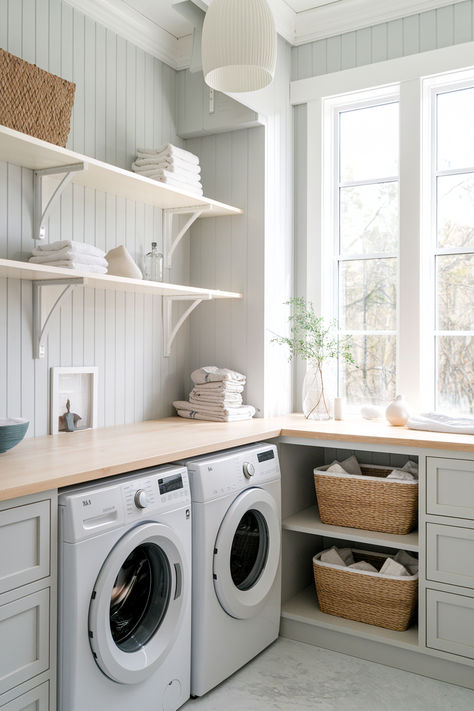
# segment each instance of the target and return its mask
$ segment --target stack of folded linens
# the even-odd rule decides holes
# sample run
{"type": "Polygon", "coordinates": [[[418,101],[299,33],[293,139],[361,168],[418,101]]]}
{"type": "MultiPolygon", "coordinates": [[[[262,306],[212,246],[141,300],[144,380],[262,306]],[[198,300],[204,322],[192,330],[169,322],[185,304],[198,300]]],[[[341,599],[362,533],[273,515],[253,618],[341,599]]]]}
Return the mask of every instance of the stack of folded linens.
{"type": "Polygon", "coordinates": [[[33,263],[64,268],[67,268],[86,273],[93,273],[106,274],[108,265],[106,260],[104,251],[92,245],[71,240],[64,240],[46,244],[39,245],[32,250],[32,257],[28,260],[33,263]]]}
{"type": "Polygon", "coordinates": [[[139,174],[179,189],[201,196],[203,192],[201,180],[201,170],[198,156],[171,144],[168,144],[159,149],[138,149],[136,159],[131,169],[139,174]]]}
{"type": "Polygon", "coordinates": [[[191,419],[195,419],[227,422],[251,419],[255,413],[255,407],[243,404],[242,394],[246,380],[245,376],[235,371],[214,366],[206,366],[195,370],[191,375],[194,386],[189,394],[189,401],[178,401],[172,402],[179,416],[191,419]]]}

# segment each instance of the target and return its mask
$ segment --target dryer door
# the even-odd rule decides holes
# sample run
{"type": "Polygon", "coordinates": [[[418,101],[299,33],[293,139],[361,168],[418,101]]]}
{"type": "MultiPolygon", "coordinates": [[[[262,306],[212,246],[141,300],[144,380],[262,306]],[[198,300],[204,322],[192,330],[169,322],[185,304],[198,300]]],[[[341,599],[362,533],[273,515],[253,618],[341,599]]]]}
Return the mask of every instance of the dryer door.
{"type": "Polygon", "coordinates": [[[173,530],[162,524],[150,522],[142,524],[132,529],[118,541],[103,564],[92,593],[89,611],[89,637],[93,655],[100,669],[114,681],[127,684],[134,684],[144,680],[162,661],[174,640],[182,618],[181,612],[187,592],[184,579],[184,555],[179,541],[173,530]]]}
{"type": "Polygon", "coordinates": [[[222,607],[230,615],[239,619],[251,618],[260,612],[273,585],[279,568],[281,535],[279,510],[275,499],[265,490],[258,488],[251,488],[240,494],[229,508],[221,524],[217,537],[214,550],[213,570],[215,591],[222,607]]]}

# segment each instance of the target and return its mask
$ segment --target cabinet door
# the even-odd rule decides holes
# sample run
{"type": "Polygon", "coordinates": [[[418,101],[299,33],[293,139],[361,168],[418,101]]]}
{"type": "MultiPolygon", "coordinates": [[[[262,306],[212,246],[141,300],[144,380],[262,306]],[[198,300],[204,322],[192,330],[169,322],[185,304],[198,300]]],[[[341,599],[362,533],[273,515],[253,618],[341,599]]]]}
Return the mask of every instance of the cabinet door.
{"type": "Polygon", "coordinates": [[[459,518],[474,519],[474,461],[467,460],[427,457],[427,513],[459,518]]]}
{"type": "Polygon", "coordinates": [[[467,528],[456,527],[429,523],[427,527],[426,547],[427,553],[427,579],[467,587],[474,587],[474,530],[467,528]]]}
{"type": "Polygon", "coordinates": [[[49,682],[45,682],[39,686],[29,691],[2,707],[2,711],[49,711],[49,682]]]}
{"type": "Polygon", "coordinates": [[[474,598],[427,589],[427,619],[426,642],[427,647],[454,654],[474,660],[474,598]]]}
{"type": "Polygon", "coordinates": [[[49,589],[45,589],[16,600],[0,607],[0,694],[24,682],[49,668],[49,617],[50,593],[49,589]]]}
{"type": "Polygon", "coordinates": [[[50,572],[50,501],[41,501],[39,502],[0,511],[0,594],[6,592],[48,576],[50,572]]]}

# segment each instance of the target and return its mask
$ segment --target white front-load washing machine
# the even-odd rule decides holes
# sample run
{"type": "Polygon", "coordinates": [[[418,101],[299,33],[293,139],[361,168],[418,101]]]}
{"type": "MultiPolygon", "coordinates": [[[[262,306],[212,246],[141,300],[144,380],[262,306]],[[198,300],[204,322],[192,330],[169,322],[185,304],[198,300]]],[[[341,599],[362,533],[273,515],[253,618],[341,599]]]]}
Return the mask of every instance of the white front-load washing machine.
{"type": "Polygon", "coordinates": [[[59,711],[83,711],[95,709],[102,711],[176,711],[190,696],[191,572],[191,504],[187,470],[181,466],[147,468],[128,475],[66,489],[59,495],[59,600],[58,681],[59,711]]]}
{"type": "Polygon", "coordinates": [[[281,605],[280,549],[281,545],[281,507],[280,474],[277,450],[275,445],[260,443],[186,461],[191,485],[193,516],[193,577],[191,695],[201,696],[228,677],[258,654],[278,637],[281,605]]]}

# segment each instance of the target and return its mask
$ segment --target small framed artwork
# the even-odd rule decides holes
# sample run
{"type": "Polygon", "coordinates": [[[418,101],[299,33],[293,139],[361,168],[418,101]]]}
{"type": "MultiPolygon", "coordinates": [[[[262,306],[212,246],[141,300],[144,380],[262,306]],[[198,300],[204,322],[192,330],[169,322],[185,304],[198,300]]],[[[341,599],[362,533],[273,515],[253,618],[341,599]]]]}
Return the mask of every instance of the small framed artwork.
{"type": "Polygon", "coordinates": [[[98,367],[51,367],[50,433],[54,434],[94,428],[97,427],[98,367]]]}

